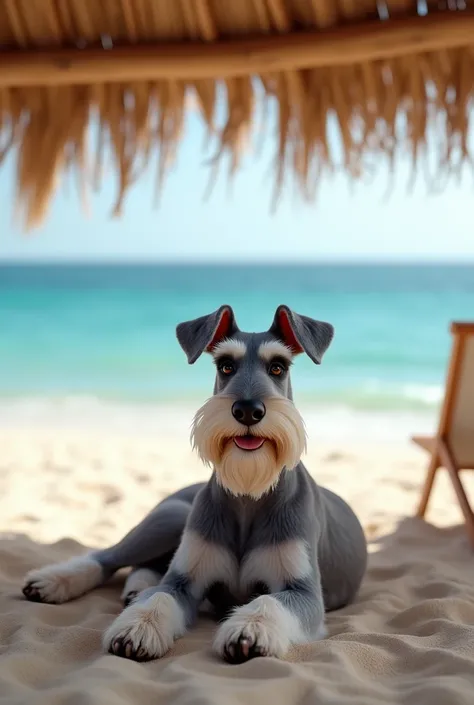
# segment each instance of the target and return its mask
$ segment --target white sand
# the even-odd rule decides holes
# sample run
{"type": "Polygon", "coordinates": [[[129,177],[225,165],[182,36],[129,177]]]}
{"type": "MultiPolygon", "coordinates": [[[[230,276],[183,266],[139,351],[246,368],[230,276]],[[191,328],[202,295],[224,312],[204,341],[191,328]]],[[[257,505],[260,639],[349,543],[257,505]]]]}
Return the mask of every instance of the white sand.
{"type": "MultiPolygon", "coordinates": [[[[23,532],[40,541],[51,542],[67,537],[92,546],[102,546],[115,542],[169,492],[191,483],[207,479],[210,471],[202,465],[192,451],[184,423],[180,433],[167,431],[158,435],[129,435],[92,430],[73,431],[69,429],[0,429],[0,532],[23,532]]],[[[315,444],[310,439],[305,464],[318,482],[341,494],[356,510],[369,536],[391,530],[399,519],[413,513],[427,462],[425,454],[407,441],[396,443],[364,440],[347,444],[315,444]]],[[[441,526],[456,524],[462,519],[450,483],[441,470],[428,516],[429,521],[441,526]]]]}
{"type": "MultiPolygon", "coordinates": [[[[316,444],[311,438],[305,463],[318,481],[341,494],[355,508],[372,543],[369,570],[357,603],[328,617],[330,639],[293,650],[286,662],[261,658],[238,667],[221,664],[208,652],[213,626],[205,622],[177,644],[173,653],[162,661],[143,665],[101,654],[100,634],[119,610],[120,580],[68,605],[54,606],[28,603],[19,598],[22,576],[31,568],[78,553],[87,548],[114,543],[169,491],[209,476],[191,452],[186,435],[187,420],[154,436],[98,429],[40,428],[0,427],[0,667],[0,701],[20,705],[155,704],[215,703],[219,705],[255,703],[282,705],[320,703],[404,703],[416,705],[430,701],[435,705],[473,704],[474,700],[474,556],[460,527],[440,528],[404,518],[413,514],[427,460],[423,453],[405,442],[369,442],[369,431],[364,439],[316,444]]],[[[441,471],[427,519],[439,527],[458,525],[461,517],[446,475],[441,471]]],[[[468,485],[474,495],[474,472],[468,485]]]]}

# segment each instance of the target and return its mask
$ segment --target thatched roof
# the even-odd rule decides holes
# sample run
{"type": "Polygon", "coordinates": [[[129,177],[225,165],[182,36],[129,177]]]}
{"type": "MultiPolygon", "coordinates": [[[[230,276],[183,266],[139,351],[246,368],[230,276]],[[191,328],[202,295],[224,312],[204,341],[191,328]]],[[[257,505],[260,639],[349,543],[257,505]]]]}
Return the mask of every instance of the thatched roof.
{"type": "Polygon", "coordinates": [[[265,0],[0,0],[0,160],[10,149],[18,147],[18,197],[29,226],[41,221],[58,180],[66,168],[78,168],[83,189],[100,177],[105,145],[110,142],[119,172],[118,212],[127,188],[153,156],[158,155],[160,181],[181,139],[183,119],[192,91],[209,131],[219,142],[218,156],[230,153],[233,170],[238,166],[240,145],[252,123],[257,97],[277,98],[278,135],[275,166],[276,184],[281,186],[285,173],[293,171],[303,192],[310,195],[323,170],[338,167],[327,136],[327,116],[337,118],[343,146],[342,167],[356,178],[361,172],[365,157],[382,153],[392,161],[398,145],[408,147],[415,163],[425,156],[431,118],[440,122],[435,137],[437,175],[459,170],[468,157],[468,113],[474,86],[474,17],[471,0],[265,0]],[[218,95],[226,107],[223,122],[216,123],[218,95]],[[98,125],[97,140],[91,144],[90,123],[98,125]],[[88,162],[86,146],[91,147],[94,164],[88,162]]]}

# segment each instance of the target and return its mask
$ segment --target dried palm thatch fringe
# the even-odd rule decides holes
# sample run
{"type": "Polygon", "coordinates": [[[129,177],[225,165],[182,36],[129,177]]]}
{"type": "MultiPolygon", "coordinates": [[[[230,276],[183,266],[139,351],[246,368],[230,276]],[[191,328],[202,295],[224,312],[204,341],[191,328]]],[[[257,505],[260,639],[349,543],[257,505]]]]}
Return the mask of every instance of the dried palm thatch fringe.
{"type": "MultiPolygon", "coordinates": [[[[215,169],[223,155],[230,155],[230,174],[238,170],[243,146],[249,142],[259,99],[274,101],[277,112],[278,132],[275,161],[277,199],[288,173],[294,174],[303,196],[312,198],[322,174],[342,168],[355,179],[367,172],[367,158],[384,156],[392,167],[398,150],[408,150],[414,167],[427,161],[427,144],[434,124],[432,178],[437,179],[460,173],[464,163],[472,164],[468,143],[469,117],[474,91],[474,45],[354,63],[339,65],[263,72],[257,75],[231,76],[219,82],[219,67],[216,63],[216,79],[148,80],[67,85],[11,86],[0,85],[0,162],[11,149],[17,152],[17,198],[20,211],[29,228],[44,220],[51,197],[66,170],[77,170],[82,196],[101,183],[105,156],[111,147],[119,178],[114,214],[120,213],[127,190],[158,155],[158,190],[175,155],[183,132],[184,119],[193,95],[208,131],[219,144],[211,169],[215,169]],[[342,143],[342,164],[336,157],[333,143],[328,140],[328,117],[337,121],[342,143]],[[96,143],[90,149],[91,121],[98,126],[96,143]],[[225,120],[219,124],[217,118],[220,101],[224,103],[225,120]]],[[[208,42],[245,33],[287,33],[296,29],[323,29],[359,19],[416,14],[420,6],[438,12],[438,3],[389,0],[384,3],[373,0],[274,0],[166,0],[38,0],[34,3],[0,0],[0,47],[72,46],[82,44],[188,39],[208,42]]],[[[466,2],[453,2],[456,8],[466,7],[466,2]]]]}

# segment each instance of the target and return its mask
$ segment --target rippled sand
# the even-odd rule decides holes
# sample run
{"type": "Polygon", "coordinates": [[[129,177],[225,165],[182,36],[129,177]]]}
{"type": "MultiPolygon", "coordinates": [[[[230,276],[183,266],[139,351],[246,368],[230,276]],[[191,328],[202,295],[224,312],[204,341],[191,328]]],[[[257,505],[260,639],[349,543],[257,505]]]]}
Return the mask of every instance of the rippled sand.
{"type": "Polygon", "coordinates": [[[318,481],[340,493],[358,512],[371,544],[370,567],[356,604],[328,616],[329,639],[292,650],[286,662],[261,658],[240,666],[226,666],[208,652],[214,625],[204,620],[161,661],[142,665],[100,653],[100,634],[120,609],[120,576],[106,587],[67,605],[51,606],[24,602],[20,595],[21,578],[29,569],[116,541],[168,492],[209,475],[192,454],[184,434],[145,436],[52,429],[0,429],[0,702],[22,705],[150,704],[256,704],[289,705],[317,703],[401,703],[419,705],[429,700],[435,705],[472,705],[474,688],[474,555],[459,524],[461,518],[446,476],[440,475],[428,518],[436,527],[406,517],[413,512],[427,460],[422,452],[407,444],[357,443],[310,446],[306,464],[318,481]]]}

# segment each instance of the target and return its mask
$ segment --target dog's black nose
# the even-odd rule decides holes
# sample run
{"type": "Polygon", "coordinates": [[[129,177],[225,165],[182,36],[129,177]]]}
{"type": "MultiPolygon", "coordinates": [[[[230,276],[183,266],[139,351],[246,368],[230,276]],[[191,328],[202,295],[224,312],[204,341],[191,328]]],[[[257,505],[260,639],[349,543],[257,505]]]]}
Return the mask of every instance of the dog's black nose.
{"type": "Polygon", "coordinates": [[[235,419],[240,423],[247,426],[253,425],[261,421],[265,415],[266,411],[263,402],[256,400],[243,400],[241,401],[236,401],[232,407],[232,413],[235,419]]]}

